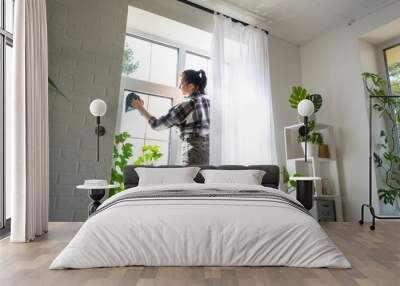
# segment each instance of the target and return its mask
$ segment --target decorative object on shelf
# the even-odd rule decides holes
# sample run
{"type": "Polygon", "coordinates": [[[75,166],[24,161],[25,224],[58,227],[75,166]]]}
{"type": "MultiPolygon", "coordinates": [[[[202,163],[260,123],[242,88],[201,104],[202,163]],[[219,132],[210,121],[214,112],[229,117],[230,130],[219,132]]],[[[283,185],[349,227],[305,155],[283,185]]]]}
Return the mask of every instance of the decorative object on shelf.
{"type": "Polygon", "coordinates": [[[77,186],[76,188],[82,190],[88,190],[89,197],[93,200],[92,201],[88,207],[88,212],[89,216],[94,212],[97,210],[97,209],[101,204],[100,200],[104,197],[106,189],[111,189],[116,188],[119,186],[111,184],[108,184],[107,180],[103,180],[95,179],[93,180],[85,180],[84,184],[82,185],[77,186]]]}
{"type": "Polygon", "coordinates": [[[315,128],[315,120],[308,122],[307,130],[304,125],[299,128],[299,134],[297,138],[297,141],[301,144],[304,154],[306,153],[311,157],[317,157],[319,153],[319,146],[323,143],[323,139],[322,134],[318,132],[314,132],[315,128]],[[307,136],[305,135],[306,133],[307,131],[307,136]],[[306,143],[308,142],[309,144],[306,143]]]}
{"type": "MultiPolygon", "coordinates": [[[[111,183],[119,186],[109,191],[109,197],[110,197],[124,190],[125,188],[123,182],[123,172],[129,161],[133,156],[133,145],[127,141],[130,137],[129,132],[122,132],[115,135],[113,150],[113,165],[111,171],[111,183]]],[[[142,148],[142,155],[138,157],[134,163],[135,166],[144,165],[153,165],[160,157],[161,159],[162,154],[159,150],[159,146],[155,145],[144,145],[142,148]]]]}
{"type": "Polygon", "coordinates": [[[321,180],[321,178],[317,177],[290,177],[290,180],[296,181],[296,199],[303,204],[304,207],[309,210],[313,207],[313,200],[314,196],[313,187],[314,181],[321,180]]]}
{"type": "Polygon", "coordinates": [[[292,87],[292,93],[289,98],[290,106],[298,111],[299,115],[303,117],[304,121],[304,125],[299,128],[299,132],[298,141],[301,145],[303,149],[305,157],[305,161],[307,161],[307,153],[312,157],[318,156],[318,145],[322,144],[323,142],[322,134],[316,132],[312,132],[315,128],[315,120],[308,120],[311,116],[319,111],[322,106],[322,99],[321,95],[317,94],[311,94],[304,88],[300,86],[292,87]],[[310,143],[309,145],[306,143],[310,143]]]}
{"type": "Polygon", "coordinates": [[[329,145],[327,144],[320,144],[319,146],[318,153],[318,157],[323,158],[330,158],[329,147],[329,145]]]}
{"type": "Polygon", "coordinates": [[[326,196],[333,195],[331,188],[331,187],[330,183],[329,178],[322,178],[321,183],[321,195],[326,196]]]}
{"type": "Polygon", "coordinates": [[[105,133],[105,129],[104,127],[100,125],[100,117],[104,116],[106,114],[107,108],[106,102],[100,99],[96,99],[91,102],[91,103],[89,108],[92,115],[96,117],[96,121],[97,127],[96,125],[95,133],[97,136],[97,162],[99,162],[99,137],[104,135],[105,133]]]}
{"type": "Polygon", "coordinates": [[[371,231],[375,229],[375,222],[376,218],[381,219],[400,219],[400,216],[386,216],[376,215],[372,200],[372,172],[373,164],[375,164],[377,172],[382,170],[384,179],[381,181],[376,180],[384,186],[378,188],[378,194],[380,199],[385,203],[393,204],[395,200],[400,198],[400,166],[400,154],[395,148],[399,147],[394,133],[400,124],[400,112],[395,112],[400,109],[400,96],[390,95],[386,94],[387,83],[383,78],[376,74],[370,73],[362,73],[365,89],[368,93],[369,105],[369,127],[368,131],[369,137],[369,202],[361,205],[361,218],[359,222],[362,226],[364,222],[364,209],[368,208],[372,217],[372,223],[370,226],[371,231]],[[372,117],[373,111],[379,112],[380,118],[384,118],[386,124],[389,125],[390,134],[383,129],[379,134],[379,141],[376,147],[382,153],[373,152],[372,127],[372,117]]]}

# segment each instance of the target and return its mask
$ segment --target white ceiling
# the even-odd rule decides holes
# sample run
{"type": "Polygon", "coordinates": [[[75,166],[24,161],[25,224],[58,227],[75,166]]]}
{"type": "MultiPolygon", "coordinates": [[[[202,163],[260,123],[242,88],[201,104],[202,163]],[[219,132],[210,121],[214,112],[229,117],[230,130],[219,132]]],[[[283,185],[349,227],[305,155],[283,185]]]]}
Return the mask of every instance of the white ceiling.
{"type": "Polygon", "coordinates": [[[261,27],[266,28],[274,35],[294,43],[301,44],[306,42],[340,25],[351,23],[359,19],[377,11],[384,7],[400,0],[193,0],[192,2],[208,7],[228,15],[261,27]]]}

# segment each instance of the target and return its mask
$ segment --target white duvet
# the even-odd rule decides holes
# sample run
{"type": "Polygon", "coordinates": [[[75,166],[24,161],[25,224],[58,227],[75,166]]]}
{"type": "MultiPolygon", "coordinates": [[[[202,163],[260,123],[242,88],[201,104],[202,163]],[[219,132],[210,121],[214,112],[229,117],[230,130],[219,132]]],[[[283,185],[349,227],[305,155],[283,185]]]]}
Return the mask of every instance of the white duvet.
{"type": "MultiPolygon", "coordinates": [[[[168,199],[164,198],[121,202],[111,206],[88,219],[68,245],[51,264],[50,269],[106,267],[135,265],[158,266],[280,266],[350,268],[350,264],[316,221],[312,217],[289,205],[260,199],[232,198],[202,198],[168,199]]],[[[202,190],[212,188],[227,190],[263,190],[294,199],[283,192],[274,189],[251,185],[211,184],[182,184],[176,185],[137,187],[125,191],[105,201],[100,208],[108,205],[123,195],[134,192],[173,190],[202,190]]]]}

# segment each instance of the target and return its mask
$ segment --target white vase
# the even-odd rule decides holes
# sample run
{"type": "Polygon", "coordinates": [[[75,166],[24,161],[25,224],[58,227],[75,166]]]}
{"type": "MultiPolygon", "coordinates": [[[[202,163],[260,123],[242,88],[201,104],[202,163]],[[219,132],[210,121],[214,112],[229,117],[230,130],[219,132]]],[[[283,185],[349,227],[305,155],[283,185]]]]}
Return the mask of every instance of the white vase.
{"type": "MultiPolygon", "coordinates": [[[[307,157],[318,157],[318,149],[319,145],[315,144],[314,144],[307,142],[307,157]]],[[[301,142],[302,150],[303,148],[303,153],[305,153],[305,142],[301,142]]]]}

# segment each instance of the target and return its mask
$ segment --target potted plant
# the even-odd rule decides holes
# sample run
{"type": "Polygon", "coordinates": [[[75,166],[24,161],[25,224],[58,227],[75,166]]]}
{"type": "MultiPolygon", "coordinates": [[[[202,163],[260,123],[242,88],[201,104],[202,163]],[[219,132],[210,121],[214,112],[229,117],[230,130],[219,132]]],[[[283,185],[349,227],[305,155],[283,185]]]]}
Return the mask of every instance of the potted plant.
{"type": "MultiPolygon", "coordinates": [[[[120,187],[109,190],[109,198],[115,194],[124,190],[123,177],[123,172],[129,161],[133,156],[133,144],[126,142],[130,136],[128,132],[122,132],[115,135],[115,139],[113,149],[113,165],[111,171],[111,184],[116,184],[120,187]]],[[[134,164],[138,166],[139,165],[153,165],[162,155],[159,150],[159,146],[155,145],[146,145],[142,147],[142,155],[138,157],[134,164]]]]}
{"type": "Polygon", "coordinates": [[[315,128],[315,119],[314,121],[310,121],[307,128],[307,135],[304,134],[304,132],[299,131],[299,136],[298,134],[297,140],[301,145],[304,153],[305,151],[305,143],[307,140],[307,154],[311,157],[316,157],[318,156],[319,146],[323,144],[324,143],[323,139],[322,134],[318,132],[314,132],[315,128]]]}
{"type": "MultiPolygon", "coordinates": [[[[297,140],[301,145],[304,153],[305,151],[305,143],[307,140],[307,153],[310,157],[314,157],[318,156],[319,145],[323,144],[323,137],[321,133],[315,132],[316,127],[315,116],[307,123],[307,134],[305,134],[305,128],[299,127],[299,134],[297,140]]],[[[322,106],[322,96],[319,94],[310,94],[304,87],[296,86],[292,88],[292,92],[289,98],[290,105],[293,109],[297,109],[298,105],[302,100],[307,99],[311,100],[314,105],[314,114],[318,112],[322,106]]]]}

